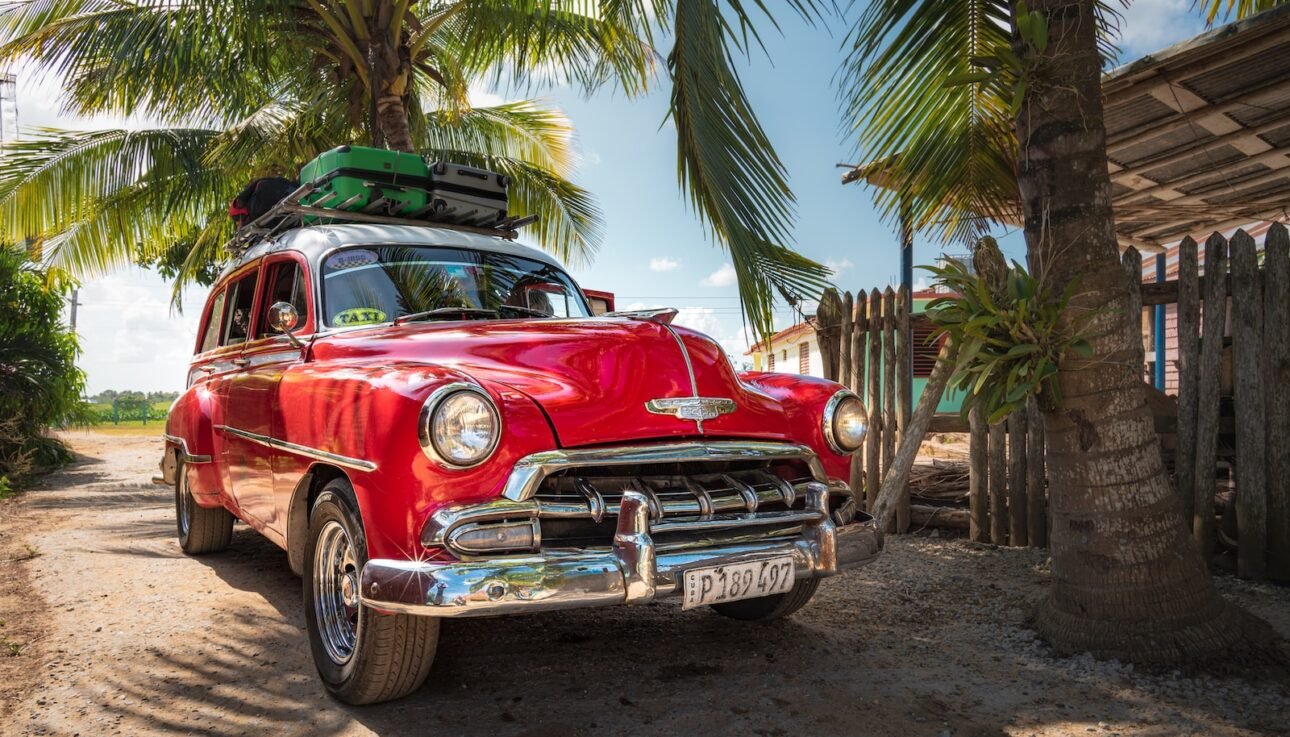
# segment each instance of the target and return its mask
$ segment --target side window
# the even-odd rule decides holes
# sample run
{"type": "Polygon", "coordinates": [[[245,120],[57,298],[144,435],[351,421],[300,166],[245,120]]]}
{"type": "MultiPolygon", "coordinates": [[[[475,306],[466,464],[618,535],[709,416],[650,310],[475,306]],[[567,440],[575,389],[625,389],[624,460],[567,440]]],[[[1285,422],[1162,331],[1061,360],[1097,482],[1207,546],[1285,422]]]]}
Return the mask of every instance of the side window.
{"type": "Polygon", "coordinates": [[[228,289],[229,295],[224,320],[224,337],[220,344],[226,346],[245,342],[250,329],[258,272],[254,272],[234,283],[228,289]]]}
{"type": "Polygon", "coordinates": [[[267,314],[273,303],[286,302],[294,306],[299,316],[299,325],[304,325],[308,319],[308,302],[303,272],[296,261],[286,261],[273,265],[269,278],[267,290],[262,301],[257,337],[261,338],[279,335],[268,324],[267,314]]]}
{"type": "Polygon", "coordinates": [[[203,331],[201,344],[198,353],[204,353],[217,347],[219,340],[220,330],[224,309],[226,291],[222,288],[214,298],[207,318],[207,322],[203,331]]]}

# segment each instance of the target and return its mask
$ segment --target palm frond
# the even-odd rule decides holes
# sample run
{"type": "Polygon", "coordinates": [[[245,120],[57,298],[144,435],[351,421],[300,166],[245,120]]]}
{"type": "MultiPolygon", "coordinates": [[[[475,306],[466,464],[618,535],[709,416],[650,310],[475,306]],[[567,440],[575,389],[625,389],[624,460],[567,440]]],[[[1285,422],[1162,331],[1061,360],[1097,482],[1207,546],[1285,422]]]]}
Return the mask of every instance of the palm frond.
{"type": "Polygon", "coordinates": [[[890,187],[877,188],[874,200],[886,218],[909,217],[917,228],[932,227],[952,239],[971,240],[989,226],[987,218],[1011,215],[1017,200],[1015,160],[1016,143],[1010,104],[1017,79],[1013,70],[1003,69],[986,80],[984,61],[1012,48],[1007,0],[878,0],[867,7],[845,43],[850,47],[840,78],[846,120],[851,122],[863,160],[877,163],[890,187]]]}
{"type": "Polygon", "coordinates": [[[771,312],[776,292],[792,297],[821,294],[829,272],[823,267],[787,249],[793,217],[793,198],[784,168],[751,107],[733,63],[736,49],[746,48],[750,18],[740,12],[743,31],[736,36],[717,0],[677,0],[675,11],[674,46],[667,60],[673,80],[671,114],[678,134],[678,179],[692,206],[718,241],[730,251],[739,282],[739,294],[745,319],[764,337],[773,333],[771,312]]]}
{"type": "Polygon", "coordinates": [[[422,149],[462,151],[523,160],[537,167],[551,171],[562,177],[570,176],[576,162],[576,155],[573,146],[573,126],[560,110],[531,101],[519,101],[492,106],[471,108],[458,114],[450,111],[438,111],[419,117],[416,123],[423,127],[418,138],[422,149]]]}
{"type": "Polygon", "coordinates": [[[1240,20],[1284,3],[1287,0],[1195,0],[1195,6],[1204,13],[1207,23],[1211,25],[1220,20],[1240,20]]]}
{"type": "Polygon", "coordinates": [[[218,131],[198,129],[169,129],[78,131],[36,129],[32,136],[0,146],[0,237],[15,243],[29,237],[46,237],[59,234],[92,217],[103,201],[148,179],[158,180],[172,176],[181,182],[200,175],[202,155],[218,131]]]}

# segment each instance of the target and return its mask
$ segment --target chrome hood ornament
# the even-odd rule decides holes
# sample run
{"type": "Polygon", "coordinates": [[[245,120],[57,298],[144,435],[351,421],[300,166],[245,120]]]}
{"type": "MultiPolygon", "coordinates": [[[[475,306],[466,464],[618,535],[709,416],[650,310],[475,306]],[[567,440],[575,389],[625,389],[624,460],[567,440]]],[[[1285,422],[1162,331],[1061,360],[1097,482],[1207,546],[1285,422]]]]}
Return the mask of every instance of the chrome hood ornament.
{"type": "Polygon", "coordinates": [[[645,404],[647,411],[656,414],[670,414],[682,420],[696,421],[699,432],[702,432],[702,422],[733,412],[738,408],[733,399],[701,397],[696,397],[662,398],[649,400],[645,404]]]}

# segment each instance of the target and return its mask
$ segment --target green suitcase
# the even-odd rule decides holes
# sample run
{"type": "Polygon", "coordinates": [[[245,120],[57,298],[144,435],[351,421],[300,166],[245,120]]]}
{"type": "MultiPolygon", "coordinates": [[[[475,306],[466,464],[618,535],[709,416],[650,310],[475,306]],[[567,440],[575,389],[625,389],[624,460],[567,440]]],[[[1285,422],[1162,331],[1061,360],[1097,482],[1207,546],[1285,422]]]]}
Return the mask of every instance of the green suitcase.
{"type": "MultiPolygon", "coordinates": [[[[417,217],[427,211],[427,191],[430,182],[429,171],[426,162],[418,155],[358,146],[342,146],[321,154],[302,168],[300,178],[302,183],[312,183],[315,189],[302,199],[302,204],[333,209],[406,217],[417,217]]],[[[310,223],[315,218],[306,218],[310,223]]]]}

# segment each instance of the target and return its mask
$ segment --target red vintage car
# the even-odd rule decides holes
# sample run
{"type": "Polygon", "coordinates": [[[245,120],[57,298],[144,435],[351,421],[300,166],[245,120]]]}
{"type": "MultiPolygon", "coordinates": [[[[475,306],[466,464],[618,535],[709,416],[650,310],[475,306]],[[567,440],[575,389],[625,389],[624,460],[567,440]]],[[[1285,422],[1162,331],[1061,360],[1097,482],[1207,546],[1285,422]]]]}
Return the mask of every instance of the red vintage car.
{"type": "Polygon", "coordinates": [[[837,383],[795,375],[737,372],[715,340],[671,323],[673,310],[594,314],[585,294],[552,257],[506,239],[449,228],[378,224],[304,226],[261,242],[239,254],[212,289],[204,311],[186,390],[169,413],[160,481],[174,486],[179,544],[189,555],[216,553],[229,545],[235,517],[284,549],[292,569],[302,574],[308,638],[322,682],[342,701],[361,705],[405,696],[426,680],[436,646],[439,618],[497,615],[678,599],[685,609],[705,606],[741,621],[784,617],[808,603],[820,579],[875,558],[883,536],[857,507],[845,478],[865,431],[865,407],[837,383]]]}

